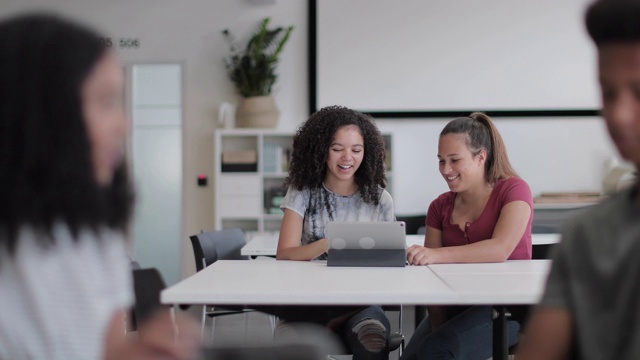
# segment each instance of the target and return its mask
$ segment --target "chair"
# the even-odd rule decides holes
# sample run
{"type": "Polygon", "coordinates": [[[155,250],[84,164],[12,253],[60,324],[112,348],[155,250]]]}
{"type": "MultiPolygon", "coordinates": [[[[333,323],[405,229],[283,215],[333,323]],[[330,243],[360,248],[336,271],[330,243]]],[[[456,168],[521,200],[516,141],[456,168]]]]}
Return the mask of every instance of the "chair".
{"type": "Polygon", "coordinates": [[[398,355],[399,360],[404,350],[405,344],[404,334],[402,333],[403,327],[403,308],[401,304],[396,306],[384,306],[382,307],[385,312],[398,312],[398,327],[399,331],[395,332],[390,332],[390,336],[388,342],[389,352],[399,350],[398,355]]]}
{"type": "MultiPolygon", "coordinates": [[[[193,248],[196,268],[198,272],[219,260],[248,260],[249,256],[242,256],[240,253],[241,249],[246,243],[242,230],[237,228],[214,231],[202,232],[199,234],[190,236],[190,240],[193,248]]],[[[219,316],[238,314],[245,313],[245,332],[248,320],[246,313],[255,311],[256,310],[241,307],[227,308],[220,308],[216,310],[216,307],[212,305],[203,305],[202,312],[201,337],[204,335],[204,330],[207,316],[212,318],[212,331],[211,336],[213,337],[215,326],[215,318],[219,316]]],[[[272,328],[276,325],[272,318],[272,328]]]]}
{"type": "Polygon", "coordinates": [[[135,302],[133,312],[137,325],[138,330],[143,323],[147,320],[150,315],[159,309],[165,309],[170,314],[172,310],[170,306],[161,304],[160,299],[160,293],[166,286],[166,285],[159,271],[154,268],[147,268],[145,269],[133,269],[133,281],[135,297],[135,302]]]}
{"type": "MultiPolygon", "coordinates": [[[[519,322],[522,330],[526,327],[526,324],[530,316],[533,306],[529,305],[513,305],[508,307],[508,318],[519,322]]],[[[532,260],[546,259],[550,259],[554,249],[558,244],[539,244],[532,246],[532,260]]],[[[509,348],[509,354],[515,354],[517,349],[517,344],[509,348]]],[[[539,229],[536,229],[535,233],[544,233],[546,232],[539,229]]],[[[547,232],[553,232],[552,230],[547,232]]]]}
{"type": "Polygon", "coordinates": [[[406,234],[424,234],[424,230],[426,218],[426,214],[420,214],[418,215],[396,216],[396,220],[405,222],[406,234]]]}
{"type": "MultiPolygon", "coordinates": [[[[137,328],[137,323],[135,313],[135,308],[133,307],[132,306],[126,314],[126,332],[135,331],[137,328]]],[[[141,267],[138,261],[136,261],[131,258],[129,258],[129,262],[130,270],[132,270],[132,274],[133,274],[133,270],[141,269],[141,267]]]]}

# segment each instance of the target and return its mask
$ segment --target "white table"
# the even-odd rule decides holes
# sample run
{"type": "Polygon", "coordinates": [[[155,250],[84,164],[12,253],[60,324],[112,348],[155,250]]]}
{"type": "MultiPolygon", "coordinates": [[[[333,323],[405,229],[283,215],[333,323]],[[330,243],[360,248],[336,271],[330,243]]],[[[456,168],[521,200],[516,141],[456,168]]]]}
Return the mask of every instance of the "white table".
{"type": "Polygon", "coordinates": [[[429,265],[430,269],[450,287],[458,296],[459,305],[490,305],[494,307],[493,345],[493,359],[508,359],[507,310],[504,305],[526,305],[538,303],[544,291],[545,281],[551,265],[551,260],[514,260],[502,263],[472,264],[441,264],[429,265]]]}
{"type": "Polygon", "coordinates": [[[551,264],[550,260],[513,260],[501,263],[447,264],[439,264],[429,265],[430,269],[459,295],[458,304],[462,305],[505,304],[515,305],[520,304],[533,304],[538,302],[543,292],[546,279],[551,264]]]}
{"type": "Polygon", "coordinates": [[[542,295],[544,282],[550,267],[550,260],[507,261],[503,263],[479,264],[448,264],[424,266],[408,266],[403,268],[343,267],[327,267],[324,261],[303,262],[299,261],[225,261],[221,260],[161,292],[161,302],[167,304],[265,305],[365,305],[369,304],[396,305],[497,305],[498,315],[494,320],[494,359],[506,359],[506,319],[502,305],[525,304],[535,304],[542,295]]]}
{"type": "Polygon", "coordinates": [[[328,267],[325,261],[227,261],[221,260],[162,292],[161,301],[168,304],[264,305],[361,305],[374,304],[387,305],[410,304],[450,304],[458,295],[427,267],[412,266],[403,268],[359,267],[328,267]]]}
{"type": "MultiPolygon", "coordinates": [[[[278,239],[278,235],[255,235],[248,242],[241,250],[241,254],[245,256],[275,256],[277,247],[278,239]]],[[[557,243],[560,241],[560,234],[554,233],[549,234],[532,234],[532,245],[545,245],[557,243]]],[[[424,242],[424,235],[406,235],[406,241],[408,247],[415,244],[422,245],[424,242]]]]}

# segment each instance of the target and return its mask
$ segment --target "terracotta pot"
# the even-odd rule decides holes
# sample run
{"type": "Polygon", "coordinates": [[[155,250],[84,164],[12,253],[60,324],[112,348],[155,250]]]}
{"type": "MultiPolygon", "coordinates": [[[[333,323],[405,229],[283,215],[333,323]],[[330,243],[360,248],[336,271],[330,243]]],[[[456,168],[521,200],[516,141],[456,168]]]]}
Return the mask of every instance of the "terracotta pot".
{"type": "Polygon", "coordinates": [[[236,126],[240,128],[273,128],[277,127],[280,115],[279,111],[271,94],[266,96],[259,96],[244,98],[241,100],[236,113],[236,126]]]}

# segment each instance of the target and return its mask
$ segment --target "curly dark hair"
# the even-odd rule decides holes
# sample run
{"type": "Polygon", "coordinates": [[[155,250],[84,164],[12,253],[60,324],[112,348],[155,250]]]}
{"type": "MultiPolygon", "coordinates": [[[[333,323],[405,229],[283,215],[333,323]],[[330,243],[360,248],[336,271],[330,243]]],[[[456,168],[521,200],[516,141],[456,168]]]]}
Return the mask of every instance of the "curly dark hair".
{"type": "Polygon", "coordinates": [[[378,205],[382,189],[386,187],[385,164],[385,147],[383,138],[372,117],[351,109],[339,106],[332,106],[323,108],[314,114],[298,128],[293,139],[293,149],[290,164],[289,176],[285,179],[285,186],[290,185],[299,190],[307,188],[313,192],[319,192],[323,187],[323,183],[327,169],[326,162],[329,156],[329,150],[338,129],[344,126],[353,125],[357,126],[364,141],[364,157],[360,166],[355,174],[355,183],[364,202],[374,205],[378,205]]]}
{"type": "MultiPolygon", "coordinates": [[[[96,230],[104,225],[125,232],[131,213],[133,194],[124,163],[115,173],[111,185],[102,187],[96,182],[91,156],[91,146],[82,112],[81,87],[92,68],[107,53],[99,35],[80,25],[50,14],[39,13],[22,15],[0,22],[0,82],[3,87],[0,91],[0,205],[0,247],[6,247],[11,253],[15,249],[19,229],[26,225],[49,234],[55,222],[60,221],[68,225],[76,239],[80,229],[87,228],[96,230]]],[[[38,236],[37,241],[44,245],[54,244],[55,240],[50,236],[38,236]]]]}

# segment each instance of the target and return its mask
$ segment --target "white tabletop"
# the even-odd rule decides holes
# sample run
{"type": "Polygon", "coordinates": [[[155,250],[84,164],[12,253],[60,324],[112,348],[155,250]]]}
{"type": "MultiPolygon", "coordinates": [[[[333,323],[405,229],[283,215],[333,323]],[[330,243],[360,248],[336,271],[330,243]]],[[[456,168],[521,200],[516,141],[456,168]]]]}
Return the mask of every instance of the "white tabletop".
{"type": "Polygon", "coordinates": [[[470,264],[442,264],[430,265],[429,268],[453,290],[458,294],[458,305],[480,305],[485,304],[489,305],[504,304],[533,304],[538,302],[543,293],[546,280],[551,264],[550,260],[515,260],[502,263],[470,264]]]}
{"type": "MultiPolygon", "coordinates": [[[[277,247],[278,239],[278,235],[254,235],[241,250],[241,254],[245,256],[275,256],[277,247]]],[[[554,244],[560,241],[560,234],[553,233],[551,234],[532,234],[532,244],[535,245],[554,244]]],[[[406,235],[406,241],[408,247],[415,244],[423,245],[424,241],[424,235],[406,235]]]]}
{"type": "Polygon", "coordinates": [[[162,292],[161,303],[172,304],[264,305],[354,305],[377,304],[383,305],[494,304],[534,304],[542,293],[544,280],[549,262],[541,260],[548,265],[533,264],[541,261],[528,261],[531,265],[525,265],[517,261],[508,261],[502,264],[462,264],[442,266],[408,266],[403,268],[377,267],[329,267],[322,261],[307,262],[301,261],[219,261],[162,292]]]}
{"type": "Polygon", "coordinates": [[[449,303],[456,297],[452,290],[447,286],[427,267],[382,268],[378,267],[328,267],[324,261],[237,261],[219,261],[199,272],[162,292],[161,299],[162,303],[183,304],[209,304],[228,305],[239,304],[262,305],[352,305],[375,304],[385,305],[398,304],[442,304],[449,303]]]}

